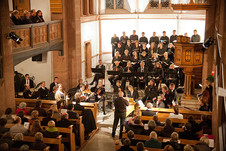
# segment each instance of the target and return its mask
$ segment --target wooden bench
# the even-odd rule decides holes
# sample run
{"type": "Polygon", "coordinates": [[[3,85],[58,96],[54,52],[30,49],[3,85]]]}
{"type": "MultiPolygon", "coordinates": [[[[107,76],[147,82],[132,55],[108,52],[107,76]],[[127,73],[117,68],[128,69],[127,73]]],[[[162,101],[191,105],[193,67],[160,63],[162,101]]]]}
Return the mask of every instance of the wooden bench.
{"type": "MultiPolygon", "coordinates": [[[[198,140],[194,140],[182,139],[177,139],[180,140],[180,144],[184,144],[184,145],[188,144],[191,145],[195,145],[200,142],[198,140]]],[[[146,135],[141,135],[135,134],[134,137],[134,139],[138,140],[145,141],[150,139],[150,137],[146,135]]],[[[171,139],[167,137],[158,137],[158,140],[161,142],[165,142],[166,139],[167,141],[171,139]]],[[[122,138],[128,138],[126,133],[123,133],[122,138]]]]}
{"type": "MultiPolygon", "coordinates": [[[[173,123],[180,123],[184,124],[188,122],[188,119],[183,119],[169,118],[172,122],[173,123]]],[[[141,120],[144,121],[146,121],[153,120],[153,116],[141,116],[141,120]]],[[[168,119],[168,117],[158,117],[158,120],[161,122],[165,122],[166,119],[168,119]]],[[[198,120],[196,120],[195,119],[196,123],[200,123],[202,121],[198,120]]]]}
{"type": "MultiPolygon", "coordinates": [[[[204,111],[194,111],[183,109],[179,109],[180,114],[183,114],[184,119],[186,119],[190,116],[192,115],[194,118],[195,119],[196,119],[200,120],[202,115],[206,115],[210,118],[212,118],[212,112],[204,111]]],[[[174,113],[174,109],[160,108],[152,108],[153,113],[154,112],[163,113],[174,113]]],[[[146,109],[145,107],[141,107],[140,110],[141,111],[147,110],[146,109]]]]}
{"type": "MultiPolygon", "coordinates": [[[[43,143],[48,144],[53,144],[57,146],[58,147],[58,151],[64,151],[64,145],[65,144],[61,143],[62,139],[62,135],[60,135],[56,138],[43,138],[43,143]]],[[[35,142],[35,137],[29,136],[24,136],[23,139],[24,142],[35,142]]]]}
{"type": "MultiPolygon", "coordinates": [[[[150,151],[164,151],[164,149],[150,148],[146,147],[143,149],[150,151]]],[[[119,150],[120,149],[122,145],[116,144],[115,146],[115,150],[119,150]]],[[[135,151],[137,151],[137,147],[135,146],[130,146],[130,148],[131,148],[135,151]]]]}

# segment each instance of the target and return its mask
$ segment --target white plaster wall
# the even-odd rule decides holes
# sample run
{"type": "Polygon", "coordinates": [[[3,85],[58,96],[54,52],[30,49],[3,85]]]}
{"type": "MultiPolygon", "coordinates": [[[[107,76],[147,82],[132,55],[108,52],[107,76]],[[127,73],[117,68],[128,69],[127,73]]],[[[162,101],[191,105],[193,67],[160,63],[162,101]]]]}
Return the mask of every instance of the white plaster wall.
{"type": "MultiPolygon", "coordinates": [[[[99,22],[97,21],[92,21],[94,22],[81,23],[81,53],[82,61],[85,60],[85,49],[84,51],[85,46],[85,42],[89,41],[91,42],[92,56],[93,56],[99,53],[99,22]]],[[[92,67],[95,67],[98,62],[98,57],[93,57],[92,60],[92,67]]],[[[84,80],[85,78],[85,63],[82,63],[82,76],[84,80]]]]}
{"type": "Polygon", "coordinates": [[[43,14],[44,20],[47,21],[51,21],[51,17],[50,4],[50,0],[30,0],[30,5],[31,9],[35,9],[37,12],[37,10],[41,10],[43,14]]]}
{"type": "Polygon", "coordinates": [[[106,8],[105,4],[105,0],[100,0],[101,4],[100,6],[101,12],[101,13],[105,13],[105,8],[106,8]]]}
{"type": "Polygon", "coordinates": [[[49,88],[50,84],[52,81],[52,52],[46,52],[48,53],[43,53],[43,58],[42,62],[33,62],[31,57],[28,59],[15,66],[15,71],[17,71],[23,74],[27,74],[28,73],[31,77],[34,76],[35,78],[34,82],[37,84],[42,81],[45,81],[46,83],[46,87],[49,88]]]}

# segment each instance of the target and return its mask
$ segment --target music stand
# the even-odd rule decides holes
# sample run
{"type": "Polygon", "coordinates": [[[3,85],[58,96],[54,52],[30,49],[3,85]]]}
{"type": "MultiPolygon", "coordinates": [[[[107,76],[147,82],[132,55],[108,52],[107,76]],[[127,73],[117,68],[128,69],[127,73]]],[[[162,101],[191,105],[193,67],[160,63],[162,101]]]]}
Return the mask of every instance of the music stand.
{"type": "Polygon", "coordinates": [[[108,75],[119,75],[121,73],[118,71],[107,71],[108,75]]]}
{"type": "Polygon", "coordinates": [[[103,74],[104,72],[104,70],[103,69],[95,68],[91,68],[92,72],[95,73],[99,73],[103,74]]]}

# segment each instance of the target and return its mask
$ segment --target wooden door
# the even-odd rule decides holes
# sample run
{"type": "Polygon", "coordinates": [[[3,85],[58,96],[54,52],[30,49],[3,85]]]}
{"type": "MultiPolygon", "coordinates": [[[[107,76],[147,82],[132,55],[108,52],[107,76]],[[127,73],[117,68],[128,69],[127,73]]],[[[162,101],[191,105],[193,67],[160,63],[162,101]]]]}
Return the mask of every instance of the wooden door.
{"type": "Polygon", "coordinates": [[[92,56],[91,43],[90,42],[86,42],[85,45],[85,78],[89,78],[92,77],[92,73],[91,69],[92,65],[92,56]]]}
{"type": "Polygon", "coordinates": [[[30,0],[13,0],[13,6],[14,10],[18,10],[19,11],[21,16],[23,16],[23,12],[26,10],[30,11],[30,0]]]}

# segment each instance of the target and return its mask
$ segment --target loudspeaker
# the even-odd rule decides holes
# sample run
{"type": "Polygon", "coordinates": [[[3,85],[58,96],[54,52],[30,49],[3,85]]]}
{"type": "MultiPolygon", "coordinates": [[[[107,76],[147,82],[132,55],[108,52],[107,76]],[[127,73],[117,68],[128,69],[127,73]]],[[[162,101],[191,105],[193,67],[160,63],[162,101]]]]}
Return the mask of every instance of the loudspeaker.
{"type": "Polygon", "coordinates": [[[38,54],[40,55],[37,55],[33,57],[32,56],[32,61],[42,61],[42,54],[38,54]]]}

